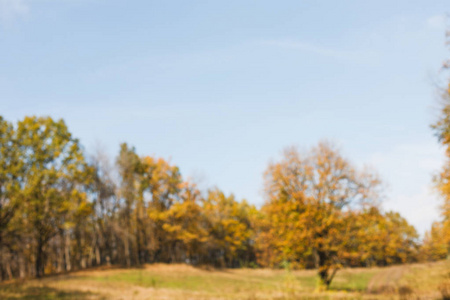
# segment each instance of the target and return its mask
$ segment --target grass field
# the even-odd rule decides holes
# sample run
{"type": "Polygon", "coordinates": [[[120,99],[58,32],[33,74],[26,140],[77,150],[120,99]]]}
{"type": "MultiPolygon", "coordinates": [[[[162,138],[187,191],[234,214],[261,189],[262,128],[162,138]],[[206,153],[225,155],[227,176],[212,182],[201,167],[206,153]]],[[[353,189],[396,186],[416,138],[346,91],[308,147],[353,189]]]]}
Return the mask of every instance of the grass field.
{"type": "Polygon", "coordinates": [[[98,269],[48,277],[40,280],[18,281],[0,284],[0,299],[133,299],[137,300],[142,299],[443,299],[440,289],[447,283],[450,293],[450,261],[445,261],[436,263],[407,265],[383,268],[357,269],[345,269],[339,271],[329,291],[317,291],[318,281],[314,270],[293,271],[258,269],[243,269],[209,270],[197,268],[186,265],[169,265],[157,264],[138,269],[98,269]]]}

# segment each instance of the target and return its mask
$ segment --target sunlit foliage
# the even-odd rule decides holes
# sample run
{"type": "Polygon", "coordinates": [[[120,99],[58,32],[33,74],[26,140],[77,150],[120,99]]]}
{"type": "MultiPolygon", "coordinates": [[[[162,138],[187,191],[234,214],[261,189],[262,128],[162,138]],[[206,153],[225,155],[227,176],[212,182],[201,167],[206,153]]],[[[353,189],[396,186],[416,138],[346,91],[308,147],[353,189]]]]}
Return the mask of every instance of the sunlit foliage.
{"type": "Polygon", "coordinates": [[[308,152],[300,153],[296,148],[290,148],[285,151],[281,161],[271,164],[266,172],[266,189],[267,201],[261,210],[264,216],[261,220],[262,229],[257,239],[259,252],[259,261],[262,265],[273,267],[287,265],[294,267],[313,267],[317,269],[323,285],[328,287],[337,271],[344,266],[384,265],[409,261],[415,250],[416,231],[399,215],[394,213],[380,214],[377,208],[380,201],[380,182],[377,176],[368,170],[359,171],[346,159],[342,156],[337,148],[328,142],[322,142],[308,152]]]}
{"type": "MultiPolygon", "coordinates": [[[[437,121],[432,126],[439,141],[445,148],[446,161],[440,173],[435,178],[437,188],[444,200],[441,207],[442,217],[442,228],[440,231],[441,237],[447,246],[447,251],[450,255],[450,80],[448,80],[448,84],[441,92],[441,110],[437,121]]],[[[450,64],[448,61],[444,66],[444,70],[448,70],[450,68],[450,64]]]]}
{"type": "MultiPolygon", "coordinates": [[[[260,209],[217,188],[201,191],[194,182],[183,177],[178,167],[165,159],[149,156],[140,156],[134,147],[123,142],[113,163],[101,150],[88,157],[77,139],[72,136],[63,120],[54,120],[48,117],[26,117],[15,125],[0,118],[0,280],[33,277],[111,264],[129,267],[158,262],[231,267],[316,268],[324,286],[329,286],[337,270],[344,267],[400,264],[417,260],[417,233],[398,213],[390,212],[384,213],[380,207],[381,184],[376,174],[368,169],[358,170],[330,143],[323,142],[303,154],[294,148],[286,150],[281,161],[270,164],[265,175],[266,202],[260,209]]],[[[439,226],[426,241],[420,256],[432,260],[442,257],[442,249],[437,244],[437,234],[444,230],[439,226]]]]}

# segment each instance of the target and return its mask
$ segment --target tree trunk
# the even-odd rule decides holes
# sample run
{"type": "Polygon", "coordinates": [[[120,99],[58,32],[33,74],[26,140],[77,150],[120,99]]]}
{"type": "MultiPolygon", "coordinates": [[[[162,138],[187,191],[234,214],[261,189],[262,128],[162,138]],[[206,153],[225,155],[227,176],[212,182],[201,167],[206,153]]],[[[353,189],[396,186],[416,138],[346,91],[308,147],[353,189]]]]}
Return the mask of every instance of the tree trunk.
{"type": "Polygon", "coordinates": [[[6,270],[8,277],[10,280],[13,279],[13,275],[11,269],[10,261],[8,260],[7,259],[6,266],[6,270]]]}
{"type": "Polygon", "coordinates": [[[95,249],[95,258],[96,264],[97,266],[101,265],[101,255],[100,251],[99,246],[96,246],[95,249]]]}
{"type": "Polygon", "coordinates": [[[65,237],[65,245],[64,249],[65,263],[65,267],[66,271],[71,271],[71,267],[70,252],[69,247],[70,249],[70,240],[68,234],[66,234],[65,237]]]}
{"type": "Polygon", "coordinates": [[[36,277],[40,278],[41,277],[44,275],[44,253],[43,249],[44,243],[41,237],[39,237],[37,246],[36,261],[35,267],[36,277]]]}
{"type": "Polygon", "coordinates": [[[20,279],[24,279],[26,276],[26,265],[23,253],[20,253],[19,260],[19,277],[20,279]]]}

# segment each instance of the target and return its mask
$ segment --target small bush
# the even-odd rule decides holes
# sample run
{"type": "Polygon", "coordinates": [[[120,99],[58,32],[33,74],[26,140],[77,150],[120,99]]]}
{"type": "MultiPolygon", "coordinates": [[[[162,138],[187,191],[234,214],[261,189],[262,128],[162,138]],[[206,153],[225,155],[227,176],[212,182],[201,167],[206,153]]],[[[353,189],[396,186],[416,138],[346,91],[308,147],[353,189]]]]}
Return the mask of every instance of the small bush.
{"type": "Polygon", "coordinates": [[[413,290],[410,286],[406,285],[403,285],[398,288],[398,290],[399,298],[403,300],[409,299],[413,294],[413,290]]]}
{"type": "Polygon", "coordinates": [[[369,293],[378,294],[391,294],[397,292],[395,285],[391,284],[384,284],[378,286],[369,288],[368,291],[369,293]]]}
{"type": "Polygon", "coordinates": [[[439,287],[440,293],[441,291],[442,299],[445,300],[450,300],[450,279],[447,279],[446,281],[442,283],[439,287]]]}

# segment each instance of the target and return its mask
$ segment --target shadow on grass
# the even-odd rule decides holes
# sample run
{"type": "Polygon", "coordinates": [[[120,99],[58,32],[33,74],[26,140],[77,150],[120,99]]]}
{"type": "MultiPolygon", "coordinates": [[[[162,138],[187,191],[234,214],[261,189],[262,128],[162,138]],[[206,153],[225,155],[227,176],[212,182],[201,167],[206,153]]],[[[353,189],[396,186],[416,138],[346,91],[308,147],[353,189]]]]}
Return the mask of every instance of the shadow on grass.
{"type": "Polygon", "coordinates": [[[5,300],[15,300],[19,299],[30,300],[50,300],[57,299],[66,300],[70,299],[73,300],[78,299],[76,300],[99,299],[103,300],[107,299],[99,295],[91,292],[71,291],[65,291],[52,288],[44,286],[40,287],[30,286],[22,286],[13,284],[6,286],[0,287],[0,299],[5,300]]]}

